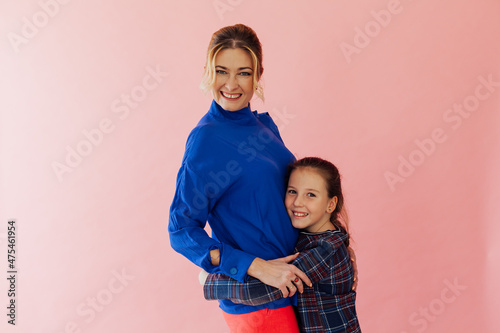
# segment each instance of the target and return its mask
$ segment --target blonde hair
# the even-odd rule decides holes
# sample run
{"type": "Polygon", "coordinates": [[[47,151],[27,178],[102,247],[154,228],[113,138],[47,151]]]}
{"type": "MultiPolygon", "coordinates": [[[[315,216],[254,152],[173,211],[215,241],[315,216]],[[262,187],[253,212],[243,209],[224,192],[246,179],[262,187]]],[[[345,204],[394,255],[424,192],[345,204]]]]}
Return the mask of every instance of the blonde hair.
{"type": "Polygon", "coordinates": [[[248,52],[252,59],[253,67],[253,87],[256,95],[264,101],[263,89],[259,81],[263,73],[262,58],[262,49],[261,44],[256,34],[251,28],[239,23],[235,25],[222,28],[213,34],[208,50],[207,55],[205,70],[200,87],[205,92],[209,90],[214,84],[216,79],[215,60],[217,55],[221,50],[228,49],[235,49],[239,48],[248,52]]]}

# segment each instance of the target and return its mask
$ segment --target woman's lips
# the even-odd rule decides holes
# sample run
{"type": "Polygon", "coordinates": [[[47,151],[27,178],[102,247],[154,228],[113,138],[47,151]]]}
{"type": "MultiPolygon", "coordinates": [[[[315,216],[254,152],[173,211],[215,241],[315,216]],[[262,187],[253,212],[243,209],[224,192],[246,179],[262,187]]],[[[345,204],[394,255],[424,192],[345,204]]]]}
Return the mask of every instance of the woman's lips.
{"type": "Polygon", "coordinates": [[[232,94],[226,93],[222,91],[221,90],[221,95],[226,99],[232,101],[238,100],[242,95],[243,94],[232,94]]]}

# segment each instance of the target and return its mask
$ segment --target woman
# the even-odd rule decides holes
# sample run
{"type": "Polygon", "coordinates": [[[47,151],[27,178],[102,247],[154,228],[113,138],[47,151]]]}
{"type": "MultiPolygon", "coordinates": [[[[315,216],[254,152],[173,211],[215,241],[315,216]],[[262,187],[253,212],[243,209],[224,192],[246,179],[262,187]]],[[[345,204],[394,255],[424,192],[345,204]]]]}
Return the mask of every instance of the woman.
{"type": "Polygon", "coordinates": [[[299,234],[291,225],[284,205],[285,181],[286,166],[295,160],[294,156],[284,145],[276,126],[269,115],[250,111],[249,103],[255,93],[262,98],[262,91],[259,81],[263,72],[261,44],[254,31],[245,25],[238,24],[215,31],[209,45],[202,87],[211,92],[214,99],[209,110],[189,135],[183,160],[177,177],[176,192],[170,209],[169,232],[172,247],[209,273],[223,273],[241,282],[246,282],[251,275],[266,284],[280,289],[285,297],[257,306],[237,304],[225,299],[219,302],[226,321],[233,332],[257,315],[260,323],[254,327],[256,331],[299,332],[290,296],[303,291],[303,282],[311,287],[311,281],[300,269],[288,263],[297,257],[291,254],[299,234]],[[207,220],[212,230],[212,238],[204,231],[207,220]]]}

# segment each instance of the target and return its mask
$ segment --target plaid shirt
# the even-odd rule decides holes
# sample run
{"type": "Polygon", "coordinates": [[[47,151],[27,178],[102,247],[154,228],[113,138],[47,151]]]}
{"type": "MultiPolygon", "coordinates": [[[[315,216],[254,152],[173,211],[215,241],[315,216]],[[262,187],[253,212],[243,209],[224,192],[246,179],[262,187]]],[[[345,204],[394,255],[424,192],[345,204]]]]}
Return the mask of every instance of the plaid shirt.
{"type": "MultiPolygon", "coordinates": [[[[316,332],[361,332],[355,308],[355,302],[356,292],[352,290],[354,275],[352,265],[348,251],[344,244],[347,235],[337,230],[320,233],[311,233],[301,232],[295,250],[301,253],[293,263],[308,275],[313,284],[312,288],[304,285],[304,293],[298,294],[297,315],[301,332],[311,333],[316,332]]],[[[241,283],[222,274],[209,274],[204,286],[204,295],[207,300],[228,299],[235,303],[254,305],[261,305],[283,297],[279,289],[266,285],[254,278],[250,278],[247,283],[241,283]]]]}

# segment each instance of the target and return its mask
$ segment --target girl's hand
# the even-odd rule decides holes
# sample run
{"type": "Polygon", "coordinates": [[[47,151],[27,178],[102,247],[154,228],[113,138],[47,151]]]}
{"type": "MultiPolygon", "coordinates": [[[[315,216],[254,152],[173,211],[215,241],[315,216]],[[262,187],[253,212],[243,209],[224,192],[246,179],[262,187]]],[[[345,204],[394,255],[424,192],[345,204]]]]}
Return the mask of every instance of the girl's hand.
{"type": "Polygon", "coordinates": [[[209,274],[209,273],[204,270],[201,270],[199,274],[199,281],[202,286],[204,285],[207,278],[209,274]]]}
{"type": "Polygon", "coordinates": [[[305,273],[292,264],[287,264],[297,258],[298,253],[285,257],[267,261],[259,258],[256,258],[249,267],[247,274],[256,278],[266,284],[274,287],[280,289],[284,297],[290,297],[294,295],[298,289],[301,294],[304,288],[302,283],[304,283],[312,288],[312,283],[305,273]]]}
{"type": "Polygon", "coordinates": [[[350,256],[353,268],[354,274],[354,280],[352,290],[355,291],[356,291],[358,283],[358,272],[356,260],[356,257],[353,249],[350,246],[347,248],[350,256]]]}

